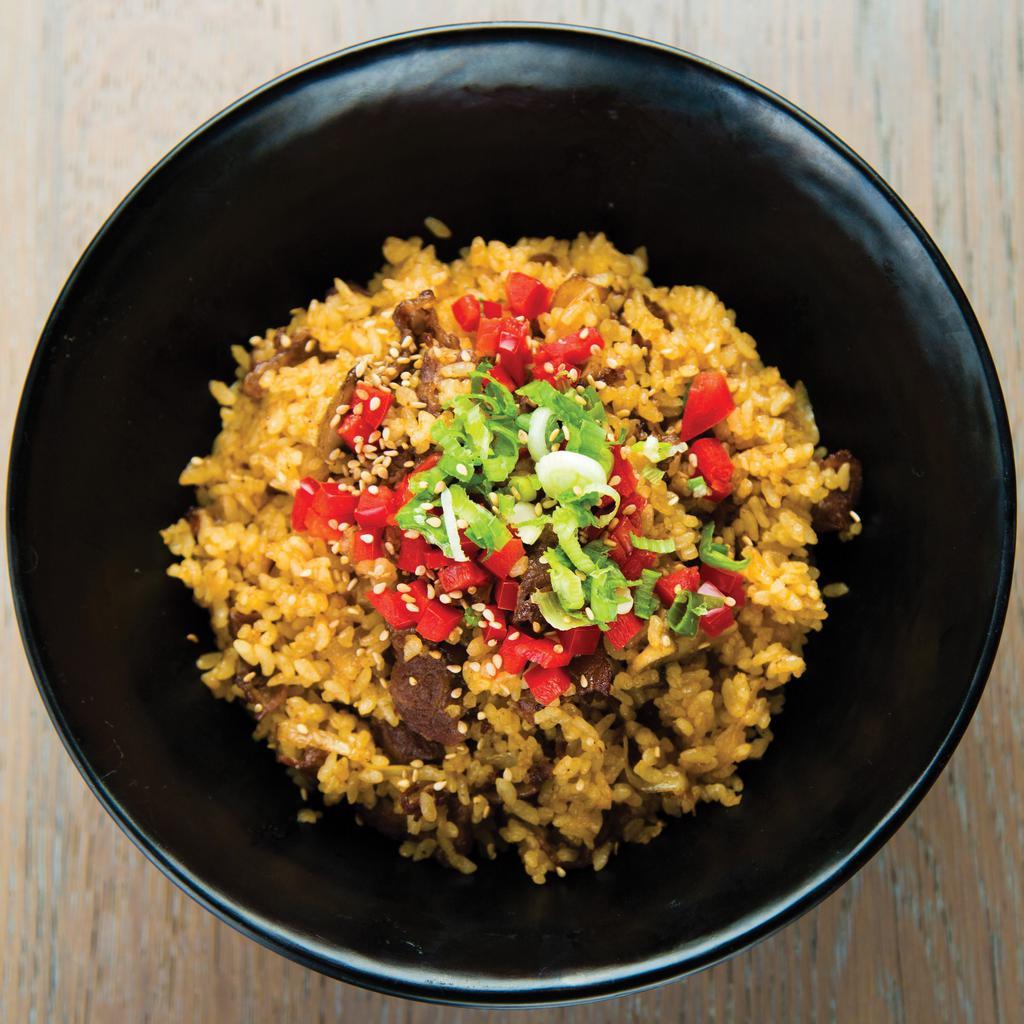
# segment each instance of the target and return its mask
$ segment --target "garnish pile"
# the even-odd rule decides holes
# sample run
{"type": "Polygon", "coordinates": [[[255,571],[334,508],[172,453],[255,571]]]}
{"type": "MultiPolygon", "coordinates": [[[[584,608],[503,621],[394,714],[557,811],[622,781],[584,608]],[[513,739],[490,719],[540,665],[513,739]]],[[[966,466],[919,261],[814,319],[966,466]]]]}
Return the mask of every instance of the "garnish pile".
{"type": "MultiPolygon", "coordinates": [[[[724,444],[707,433],[735,407],[725,375],[702,371],[692,379],[676,431],[637,437],[611,432],[597,384],[587,371],[587,363],[605,344],[597,330],[587,327],[545,345],[532,338],[531,322],[551,308],[552,290],[526,273],[509,273],[506,282],[507,306],[465,295],[453,302],[451,311],[468,338],[460,341],[473,359],[467,389],[444,400],[430,435],[435,449],[392,486],[362,482],[358,490],[343,483],[304,477],[294,498],[292,528],[330,542],[353,562],[384,558],[394,562],[399,583],[374,585],[367,598],[394,631],[413,630],[431,644],[456,643],[480,629],[496,669],[523,677],[537,702],[545,707],[571,687],[609,686],[593,659],[603,641],[620,650],[639,638],[652,616],[662,616],[669,629],[678,635],[717,637],[734,625],[734,610],[744,604],[746,558],[735,560],[714,535],[714,522],[704,524],[696,564],[679,563],[674,538],[640,526],[646,499],[637,488],[664,475],[663,465],[681,454],[693,469],[687,485],[692,496],[718,503],[731,494],[733,466],[724,444]]],[[[394,394],[386,387],[360,379],[331,426],[356,459],[372,460],[380,448],[394,394]]]]}

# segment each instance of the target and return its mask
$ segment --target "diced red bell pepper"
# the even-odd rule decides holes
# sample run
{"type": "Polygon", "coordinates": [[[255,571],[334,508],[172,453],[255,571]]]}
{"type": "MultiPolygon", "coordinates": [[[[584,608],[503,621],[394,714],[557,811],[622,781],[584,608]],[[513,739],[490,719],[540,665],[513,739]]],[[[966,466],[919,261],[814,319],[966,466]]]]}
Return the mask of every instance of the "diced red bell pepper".
{"type": "Polygon", "coordinates": [[[708,430],[726,417],[736,406],[729,389],[727,379],[723,373],[716,371],[703,371],[694,378],[687,396],[680,427],[680,436],[683,441],[687,441],[708,430]]]}
{"type": "Polygon", "coordinates": [[[423,638],[436,643],[440,643],[446,641],[452,632],[463,620],[463,609],[457,605],[446,605],[437,600],[432,600],[427,602],[425,610],[416,627],[417,631],[423,638]]]}
{"type": "Polygon", "coordinates": [[[517,655],[546,668],[563,667],[570,663],[572,656],[562,641],[520,632],[510,633],[501,652],[504,656],[504,648],[508,646],[517,655]]]}
{"type": "MultiPolygon", "coordinates": [[[[716,637],[730,627],[735,622],[732,609],[727,606],[723,606],[707,612],[699,619],[700,629],[709,637],[716,637]]],[[[704,583],[697,589],[699,594],[720,598],[725,596],[717,587],[710,583],[704,583]]]]}
{"type": "Polygon", "coordinates": [[[538,352],[538,362],[541,352],[552,362],[578,366],[584,365],[596,351],[604,348],[605,344],[604,339],[596,329],[585,327],[564,337],[545,344],[538,352]]]}
{"type": "Polygon", "coordinates": [[[319,481],[307,476],[301,481],[293,502],[291,517],[292,528],[298,532],[309,532],[314,536],[329,540],[338,540],[341,536],[340,527],[352,524],[357,500],[355,495],[331,481],[319,481]]]}
{"type": "Polygon", "coordinates": [[[546,707],[567,690],[571,684],[571,678],[561,668],[533,668],[525,674],[524,678],[532,694],[539,704],[546,707]]]}
{"type": "Polygon", "coordinates": [[[389,390],[358,383],[355,390],[354,401],[350,411],[342,420],[336,431],[354,451],[358,442],[363,441],[381,426],[394,400],[394,394],[389,390]]]}
{"type": "Polygon", "coordinates": [[[579,378],[579,370],[567,364],[550,359],[541,348],[535,353],[534,361],[531,367],[531,372],[533,379],[546,381],[554,387],[562,389],[564,384],[575,384],[579,378]]]}
{"type": "Polygon", "coordinates": [[[595,653],[600,642],[600,630],[597,625],[579,627],[558,633],[559,641],[566,649],[572,658],[581,655],[589,655],[595,653]]]}
{"type": "Polygon", "coordinates": [[[473,562],[458,562],[438,570],[438,585],[446,593],[465,591],[473,587],[479,587],[490,583],[492,578],[483,567],[473,562]]]}
{"type": "Polygon", "coordinates": [[[554,293],[535,277],[517,272],[511,272],[504,283],[509,305],[514,315],[533,320],[550,309],[554,293]]]}
{"type": "Polygon", "coordinates": [[[690,444],[690,450],[697,458],[697,472],[703,478],[709,489],[711,498],[716,501],[721,501],[733,491],[732,479],[733,471],[733,464],[723,444],[715,438],[701,438],[690,444]]]}
{"type": "Polygon", "coordinates": [[[428,553],[432,547],[426,539],[418,534],[402,537],[400,549],[396,562],[397,567],[406,573],[415,574],[418,569],[426,566],[428,553]]]}
{"type": "Polygon", "coordinates": [[[631,464],[623,454],[620,446],[614,446],[612,450],[613,462],[610,478],[613,482],[617,476],[618,481],[612,484],[623,499],[630,497],[636,492],[637,478],[631,464]]]}
{"type": "Polygon", "coordinates": [[[619,615],[605,632],[605,636],[614,647],[621,649],[625,647],[637,636],[644,626],[644,622],[635,615],[631,610],[619,615]]]}
{"type": "Polygon", "coordinates": [[[671,605],[679,591],[691,591],[696,592],[701,583],[701,573],[696,567],[682,567],[663,576],[655,585],[655,590],[662,602],[667,607],[671,605]]]}
{"type": "Polygon", "coordinates": [[[528,322],[510,318],[502,318],[502,327],[498,330],[496,362],[519,387],[525,382],[528,368],[533,358],[529,343],[530,331],[528,322]]]}
{"type": "Polygon", "coordinates": [[[620,506],[620,515],[630,518],[634,524],[634,532],[640,533],[640,514],[647,505],[647,499],[637,492],[623,499],[620,506]]]}
{"type": "Polygon", "coordinates": [[[640,578],[644,570],[651,568],[655,565],[658,557],[657,553],[634,548],[630,555],[620,564],[621,571],[628,580],[636,580],[640,578]]]}
{"type": "Polygon", "coordinates": [[[380,558],[384,556],[383,542],[380,530],[373,530],[358,527],[353,531],[350,556],[353,563],[380,558]]]}
{"type": "Polygon", "coordinates": [[[481,357],[492,357],[497,354],[498,336],[504,319],[499,316],[495,317],[484,316],[479,322],[475,346],[477,355],[481,357]]]}
{"type": "Polygon", "coordinates": [[[517,643],[522,634],[515,630],[508,633],[497,652],[502,659],[501,666],[502,670],[513,675],[520,675],[528,661],[525,651],[521,650],[517,643]]]}
{"type": "Polygon", "coordinates": [[[506,311],[501,302],[482,300],[483,316],[489,318],[499,318],[506,315],[506,311]]]}
{"type": "Polygon", "coordinates": [[[714,586],[724,595],[733,598],[736,607],[744,607],[745,601],[746,578],[740,573],[735,571],[716,568],[708,565],[701,565],[699,572],[702,580],[714,586]]]}
{"type": "Polygon", "coordinates": [[[489,645],[492,640],[499,644],[507,637],[508,629],[504,612],[496,605],[488,605],[482,614],[483,638],[489,645]]]}
{"type": "Polygon", "coordinates": [[[382,485],[373,485],[376,490],[376,494],[366,489],[360,494],[355,509],[354,515],[356,523],[365,528],[379,529],[387,525],[392,512],[392,505],[394,496],[390,488],[382,485]]]}
{"type": "Polygon", "coordinates": [[[423,460],[406,475],[399,483],[395,490],[393,498],[393,511],[390,521],[393,526],[398,511],[412,498],[411,482],[415,475],[433,468],[439,462],[441,457],[440,453],[434,453],[423,460]]]}
{"type": "Polygon", "coordinates": [[[403,595],[393,590],[386,590],[378,594],[371,592],[368,599],[392,628],[397,629],[407,629],[416,625],[420,620],[423,614],[422,608],[414,602],[405,600],[403,595]]]}
{"type": "Polygon", "coordinates": [[[516,608],[518,601],[519,586],[515,581],[508,579],[498,581],[496,585],[494,593],[494,601],[498,608],[503,610],[512,611],[516,608]]]}
{"type": "Polygon", "coordinates": [[[456,564],[454,559],[447,557],[442,550],[430,544],[426,558],[426,564],[428,569],[438,570],[447,566],[456,564]]]}
{"type": "Polygon", "coordinates": [[[513,537],[500,550],[493,552],[482,560],[482,564],[492,573],[500,579],[506,579],[511,569],[525,554],[525,549],[518,537],[513,537]]]}
{"type": "Polygon", "coordinates": [[[474,332],[478,327],[481,315],[481,302],[475,295],[467,294],[452,302],[452,313],[462,329],[468,332],[474,332]]]}
{"type": "Polygon", "coordinates": [[[511,391],[515,391],[519,385],[515,383],[506,371],[501,365],[496,365],[488,371],[488,376],[511,391]]]}

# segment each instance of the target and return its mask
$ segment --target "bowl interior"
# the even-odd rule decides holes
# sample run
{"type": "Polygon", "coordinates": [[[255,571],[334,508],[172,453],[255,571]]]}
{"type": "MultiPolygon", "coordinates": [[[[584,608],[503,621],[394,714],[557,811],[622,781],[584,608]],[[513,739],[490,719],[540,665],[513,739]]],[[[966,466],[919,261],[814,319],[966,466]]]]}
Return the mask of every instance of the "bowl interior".
{"type": "Polygon", "coordinates": [[[402,39],[311,66],[226,113],[148,178],[98,238],[58,304],[33,368],[15,440],[10,511],[13,575],[25,634],[48,703],[93,784],[148,852],[238,925],[324,971],[400,992],[480,1002],[535,1001],[603,994],[706,964],[765,933],[830,889],[892,824],[934,760],[943,761],[978,696],[1001,617],[1013,477],[997,390],[971,318],[939,257],[859,164],[771,97],[693,59],[618,39],[565,31],[496,28],[402,39]],[[239,710],[211,700],[198,680],[189,631],[209,639],[203,616],[164,571],[169,560],[156,533],[191,503],[175,479],[190,455],[207,451],[218,425],[206,381],[232,373],[228,345],[278,323],[340,276],[363,281],[377,268],[384,236],[421,233],[425,215],[440,216],[455,232],[439,249],[448,258],[475,235],[504,238],[603,230],[623,249],[646,244],[656,283],[702,283],[719,293],[785,377],[807,382],[825,444],[853,449],[866,465],[865,532],[855,545],[821,544],[823,577],[852,587],[808,649],[808,673],[792,685],[766,760],[746,766],[743,804],[675,822],[648,848],[625,848],[604,871],[537,888],[509,856],[467,878],[398,857],[396,846],[334,811],[316,829],[295,825],[298,798],[239,710]]]}

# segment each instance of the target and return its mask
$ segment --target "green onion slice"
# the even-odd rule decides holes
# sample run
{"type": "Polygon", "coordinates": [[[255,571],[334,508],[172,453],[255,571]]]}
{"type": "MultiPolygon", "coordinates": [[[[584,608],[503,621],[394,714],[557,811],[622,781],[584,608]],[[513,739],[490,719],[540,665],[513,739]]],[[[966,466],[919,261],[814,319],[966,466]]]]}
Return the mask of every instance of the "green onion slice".
{"type": "Polygon", "coordinates": [[[707,523],[702,530],[698,550],[701,561],[714,568],[733,571],[741,571],[749,565],[749,557],[736,560],[729,558],[728,549],[725,545],[713,542],[714,523],[707,523]]]}

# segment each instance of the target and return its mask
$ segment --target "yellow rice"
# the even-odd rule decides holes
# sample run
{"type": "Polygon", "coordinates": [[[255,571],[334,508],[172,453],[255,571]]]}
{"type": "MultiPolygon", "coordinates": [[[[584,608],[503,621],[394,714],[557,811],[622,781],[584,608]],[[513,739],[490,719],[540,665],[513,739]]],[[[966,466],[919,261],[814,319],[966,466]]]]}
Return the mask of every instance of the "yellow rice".
{"type": "MultiPolygon", "coordinates": [[[[303,688],[259,722],[254,735],[284,757],[299,760],[305,747],[329,752],[315,778],[324,805],[391,806],[411,789],[420,791],[418,813],[409,815],[401,853],[417,859],[434,856],[467,873],[476,863],[455,850],[447,810],[455,798],[470,809],[488,858],[513,845],[535,882],[580,862],[600,870],[620,842],[650,842],[670,819],[694,811],[700,801],[735,805],[741,798],[740,764],[764,754],[786,682],[804,673],[803,642],[827,618],[816,570],[807,559],[816,539],[809,510],[831,490],[848,487],[848,466],[836,472],[821,465],[818,434],[806,392],[760,362],[754,341],[717,297],[703,287],[653,287],[644,250],[622,254],[601,234],[572,240],[524,239],[514,246],[478,238],[450,265],[418,239],[385,241],[385,265],[363,296],[339,279],[331,296],[294,312],[286,331],[307,328],[334,360],[313,359],[264,374],[262,400],[246,397],[239,383],[254,362],[272,355],[274,330],[231,348],[238,365],[237,380],[210,384],[223,424],[210,455],[190,461],[179,482],[196,489],[202,513],[167,528],[162,535],[177,560],[169,569],[209,611],[217,647],[197,660],[203,681],[218,698],[237,700],[236,673],[259,672],[271,685],[303,688]],[[747,602],[734,628],[713,641],[675,636],[654,616],[642,641],[615,655],[622,660],[606,713],[565,698],[538,712],[532,727],[511,706],[526,689],[520,677],[482,671],[488,649],[474,639],[462,677],[470,743],[451,747],[441,765],[391,765],[366,724],[375,718],[398,724],[387,686],[389,633],[364,596],[376,582],[394,583],[394,569],[384,560],[352,566],[322,541],[290,530],[291,499],[302,476],[324,473],[313,447],[328,402],[359,355],[386,365],[400,339],[390,316],[397,302],[433,288],[444,328],[457,332],[448,301],[468,291],[501,301],[505,274],[513,269],[530,273],[554,288],[575,272],[611,289],[607,301],[553,310],[539,319],[549,338],[586,326],[597,327],[608,344],[588,365],[592,375],[618,368],[623,379],[601,390],[614,431],[624,424],[637,437],[638,416],[667,429],[679,421],[685,384],[703,369],[724,371],[738,407],[714,432],[734,450],[736,518],[720,535],[749,561],[747,602]],[[518,795],[543,738],[559,745],[552,774],[535,795],[518,795]],[[254,617],[232,637],[227,621],[231,607],[254,617]],[[652,698],[663,723],[654,730],[637,709],[652,698]],[[644,305],[645,295],[672,314],[672,331],[644,305]],[[530,255],[544,252],[557,260],[531,263],[530,255]]],[[[694,561],[700,523],[694,499],[673,494],[673,474],[641,488],[649,498],[644,526],[656,516],[683,561],[694,561]]],[[[393,441],[427,452],[432,418],[409,388],[399,388],[389,421],[393,441]]]]}

